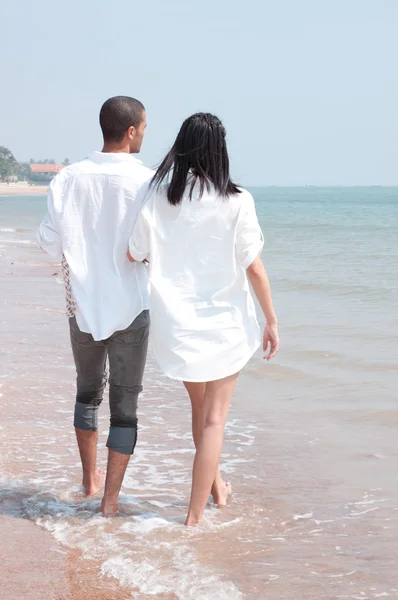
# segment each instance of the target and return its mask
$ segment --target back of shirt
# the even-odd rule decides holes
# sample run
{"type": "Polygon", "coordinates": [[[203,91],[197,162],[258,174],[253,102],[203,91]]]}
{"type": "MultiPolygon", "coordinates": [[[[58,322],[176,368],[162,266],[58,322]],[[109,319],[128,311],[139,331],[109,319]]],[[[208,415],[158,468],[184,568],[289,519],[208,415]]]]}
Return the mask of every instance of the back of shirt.
{"type": "MultiPolygon", "coordinates": [[[[245,271],[263,249],[263,238],[258,222],[253,198],[249,192],[242,189],[241,193],[226,198],[220,197],[212,187],[200,197],[200,187],[196,185],[191,199],[188,185],[180,205],[174,206],[168,202],[166,185],[156,188],[149,188],[145,203],[137,221],[130,243],[130,252],[135,260],[141,261],[149,256],[151,289],[151,309],[158,302],[167,313],[167,319],[174,321],[177,326],[185,330],[222,329],[230,327],[230,320],[246,305],[248,288],[245,271]]],[[[155,318],[152,314],[152,324],[155,318]]]]}
{"type": "Polygon", "coordinates": [[[63,253],[68,264],[72,296],[76,306],[76,317],[80,329],[93,335],[96,340],[106,339],[116,331],[125,329],[144,310],[149,306],[146,268],[140,264],[131,264],[126,257],[129,239],[141,206],[137,193],[142,186],[154,173],[128,153],[107,153],[95,152],[86,159],[63,170],[51,183],[48,198],[48,213],[39,230],[38,241],[42,248],[55,258],[60,259],[63,253]]]}
{"type": "Polygon", "coordinates": [[[179,205],[172,205],[168,202],[166,185],[148,188],[146,201],[136,223],[129,247],[131,256],[138,261],[149,258],[151,293],[150,299],[152,348],[157,361],[164,372],[170,377],[187,381],[209,381],[225,377],[240,370],[260,344],[260,333],[245,271],[260,253],[263,246],[263,238],[257,217],[253,198],[247,190],[229,197],[220,197],[212,186],[200,196],[200,186],[196,184],[191,197],[189,184],[179,205]]]}

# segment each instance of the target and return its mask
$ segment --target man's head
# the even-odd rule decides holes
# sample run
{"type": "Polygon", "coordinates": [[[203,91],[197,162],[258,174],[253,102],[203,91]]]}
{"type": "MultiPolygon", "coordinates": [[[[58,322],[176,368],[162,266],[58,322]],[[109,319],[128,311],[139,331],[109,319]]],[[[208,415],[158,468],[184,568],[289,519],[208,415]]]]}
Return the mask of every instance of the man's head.
{"type": "Polygon", "coordinates": [[[141,147],[144,135],[146,124],[146,117],[145,108],[141,102],[133,98],[125,96],[117,96],[109,99],[102,106],[99,119],[104,139],[104,145],[112,147],[129,148],[129,153],[138,153],[141,147]]]}

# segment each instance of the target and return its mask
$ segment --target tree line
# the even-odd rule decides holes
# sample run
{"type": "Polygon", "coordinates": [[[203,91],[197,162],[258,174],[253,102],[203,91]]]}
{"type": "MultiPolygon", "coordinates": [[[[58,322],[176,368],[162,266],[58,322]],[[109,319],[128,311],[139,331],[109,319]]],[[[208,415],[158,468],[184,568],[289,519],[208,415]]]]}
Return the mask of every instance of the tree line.
{"type": "MultiPolygon", "coordinates": [[[[0,146],[0,181],[6,182],[14,180],[28,181],[34,183],[45,183],[50,182],[54,175],[51,173],[32,173],[30,166],[32,164],[57,164],[54,158],[48,158],[40,160],[31,158],[29,163],[23,162],[21,163],[16,160],[11,150],[3,146],[0,146]]],[[[62,163],[65,167],[70,164],[70,160],[66,157],[62,163]]]]}

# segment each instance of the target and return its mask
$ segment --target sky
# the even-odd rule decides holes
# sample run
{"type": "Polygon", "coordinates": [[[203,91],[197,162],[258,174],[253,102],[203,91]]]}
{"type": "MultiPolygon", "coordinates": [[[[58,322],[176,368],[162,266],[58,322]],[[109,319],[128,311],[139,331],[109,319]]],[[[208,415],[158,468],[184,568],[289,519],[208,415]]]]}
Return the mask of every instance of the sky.
{"type": "Polygon", "coordinates": [[[69,0],[63,4],[47,0],[2,0],[0,10],[0,145],[9,147],[18,160],[49,158],[78,160],[102,145],[97,115],[104,100],[113,95],[128,95],[138,98],[146,105],[148,126],[140,159],[155,168],[171,145],[184,118],[197,111],[215,112],[226,125],[233,178],[242,185],[398,185],[398,0],[152,0],[69,0]]]}

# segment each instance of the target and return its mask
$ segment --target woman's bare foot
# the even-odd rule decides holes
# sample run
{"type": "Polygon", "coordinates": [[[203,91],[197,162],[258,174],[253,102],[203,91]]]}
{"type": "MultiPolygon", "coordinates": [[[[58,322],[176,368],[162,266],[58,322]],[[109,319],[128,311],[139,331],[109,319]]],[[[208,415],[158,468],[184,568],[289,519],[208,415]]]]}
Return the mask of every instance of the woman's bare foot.
{"type": "Polygon", "coordinates": [[[200,520],[188,514],[188,515],[185,522],[185,526],[192,527],[198,525],[200,522],[200,520]]]}
{"type": "MultiPolygon", "coordinates": [[[[212,487],[211,492],[214,502],[218,506],[226,506],[228,497],[232,494],[232,487],[230,482],[225,482],[222,480],[214,483],[212,487]]],[[[188,515],[185,522],[185,526],[191,527],[200,524],[201,519],[194,515],[188,513],[188,515]]]]}
{"type": "Polygon", "coordinates": [[[112,516],[117,513],[118,508],[117,503],[117,501],[107,499],[104,495],[104,497],[102,500],[101,507],[101,511],[104,517],[105,516],[112,516]]]}
{"type": "Polygon", "coordinates": [[[94,475],[83,479],[84,495],[88,497],[88,496],[92,496],[96,494],[101,488],[104,484],[105,478],[105,472],[101,469],[97,469],[94,475]]]}
{"type": "Polygon", "coordinates": [[[211,492],[215,504],[219,506],[226,506],[228,497],[232,494],[232,487],[230,482],[226,482],[222,481],[221,483],[214,483],[211,492]]]}

